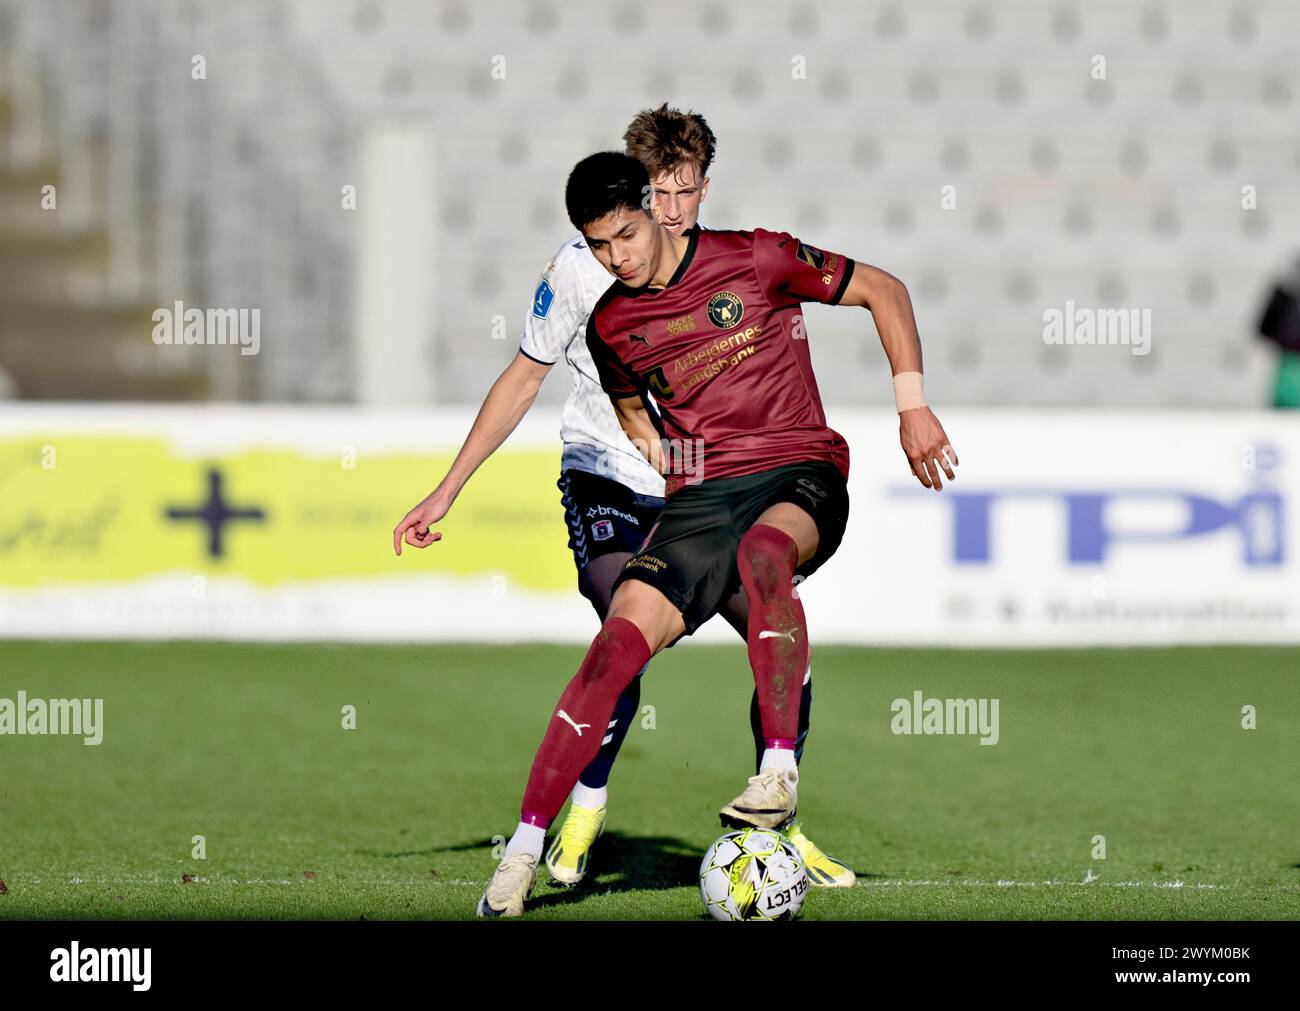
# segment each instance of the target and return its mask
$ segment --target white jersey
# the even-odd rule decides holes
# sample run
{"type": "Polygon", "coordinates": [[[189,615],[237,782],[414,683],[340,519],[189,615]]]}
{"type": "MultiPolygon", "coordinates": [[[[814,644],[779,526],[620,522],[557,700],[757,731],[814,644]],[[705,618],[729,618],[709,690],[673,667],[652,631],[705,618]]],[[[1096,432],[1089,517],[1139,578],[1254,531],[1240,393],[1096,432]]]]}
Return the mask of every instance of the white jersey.
{"type": "Polygon", "coordinates": [[[520,350],[531,359],[550,366],[564,357],[575,382],[564,404],[561,417],[562,469],[574,469],[614,480],[641,494],[663,497],[664,480],[627,438],[601,385],[585,339],[588,319],[597,302],[614,281],[592,254],[580,233],[567,240],[547,265],[536,288],[520,342],[520,350]]]}

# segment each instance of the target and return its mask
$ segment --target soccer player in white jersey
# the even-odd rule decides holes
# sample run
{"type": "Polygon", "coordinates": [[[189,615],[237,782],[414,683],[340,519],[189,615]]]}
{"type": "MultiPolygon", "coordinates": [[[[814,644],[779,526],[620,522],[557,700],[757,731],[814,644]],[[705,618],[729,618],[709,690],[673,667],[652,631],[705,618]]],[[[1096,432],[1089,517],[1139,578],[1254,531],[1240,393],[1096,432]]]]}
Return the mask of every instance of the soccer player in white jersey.
{"type": "MultiPolygon", "coordinates": [[[[627,438],[600,383],[585,339],[588,316],[614,280],[577,234],[564,243],[544,269],[527,315],[518,353],[493,384],[458,455],[441,483],[400,522],[394,532],[394,548],[400,556],[402,542],[424,549],[442,537],[430,527],[442,520],[473,473],[507,438],[531,406],[548,371],[563,357],[574,381],[562,411],[560,488],[581,592],[604,621],[616,576],[646,538],[664,504],[664,479],[627,438]]],[[[707,174],[715,152],[715,137],[702,116],[663,106],[637,114],[624,136],[628,153],[648,165],[655,216],[677,235],[694,228],[709,182],[707,174]]],[[[591,848],[605,827],[609,772],[640,703],[640,674],[619,699],[599,753],[582,774],[571,795],[568,814],[545,856],[553,880],[574,886],[586,875],[591,848]]],[[[856,881],[853,870],[812,844],[797,821],[784,831],[803,856],[811,883],[820,887],[849,887],[856,881]]],[[[741,590],[720,611],[744,641],[748,622],[747,599],[741,590]]],[[[800,758],[808,730],[811,701],[811,666],[804,678],[796,752],[800,758]]],[[[757,770],[765,747],[756,694],[750,708],[757,770]]]]}

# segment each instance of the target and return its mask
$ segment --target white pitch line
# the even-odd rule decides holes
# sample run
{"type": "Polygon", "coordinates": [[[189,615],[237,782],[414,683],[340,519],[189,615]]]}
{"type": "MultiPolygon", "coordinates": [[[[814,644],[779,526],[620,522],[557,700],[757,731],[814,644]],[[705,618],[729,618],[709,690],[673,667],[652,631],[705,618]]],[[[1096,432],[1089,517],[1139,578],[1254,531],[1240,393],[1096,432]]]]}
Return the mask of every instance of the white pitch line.
{"type": "Polygon", "coordinates": [[[973,880],[861,880],[857,882],[857,887],[969,887],[1072,888],[1105,887],[1112,888],[1140,888],[1144,887],[1174,889],[1192,888],[1197,889],[1230,889],[1235,886],[1212,883],[1189,883],[1181,881],[1128,881],[1106,882],[1095,879],[1087,882],[1060,881],[1056,880],[1030,881],[999,880],[995,881],[973,880]]]}
{"type": "MultiPolygon", "coordinates": [[[[1230,884],[1185,882],[1180,880],[1168,881],[1103,881],[1095,878],[1086,882],[1045,879],[1041,881],[952,879],[914,879],[858,880],[855,888],[942,888],[965,887],[1011,888],[1092,888],[1232,890],[1238,886],[1230,884]]],[[[447,879],[434,877],[414,879],[368,879],[326,878],[330,884],[345,884],[363,888],[449,886],[463,887],[484,885],[486,877],[479,879],[447,879]]],[[[166,886],[187,884],[178,878],[163,878],[155,876],[140,876],[89,879],[75,876],[54,883],[102,887],[125,886],[166,886]]],[[[205,877],[196,875],[190,883],[244,886],[311,886],[320,879],[290,878],[284,879],[205,877]]],[[[1284,891],[1298,891],[1300,885],[1282,884],[1264,887],[1284,891]]],[[[25,879],[11,877],[11,894],[25,879]]],[[[41,878],[29,878],[26,882],[38,885],[46,882],[41,878]]],[[[598,885],[593,894],[602,894],[598,885]]]]}

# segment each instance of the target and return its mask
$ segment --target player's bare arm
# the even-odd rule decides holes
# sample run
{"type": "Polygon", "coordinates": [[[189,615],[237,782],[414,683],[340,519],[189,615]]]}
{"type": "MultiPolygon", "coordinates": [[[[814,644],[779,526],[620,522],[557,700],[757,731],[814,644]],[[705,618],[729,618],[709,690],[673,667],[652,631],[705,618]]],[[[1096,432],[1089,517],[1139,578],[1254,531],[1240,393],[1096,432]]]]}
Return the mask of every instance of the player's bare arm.
{"type": "Polygon", "coordinates": [[[643,400],[639,396],[623,398],[610,397],[616,418],[633,445],[660,474],[664,473],[664,464],[661,437],[652,420],[643,400]]]}
{"type": "MultiPolygon", "coordinates": [[[[860,261],[855,263],[853,274],[839,304],[865,307],[871,312],[893,375],[909,372],[922,372],[922,350],[909,294],[904,283],[886,271],[860,261]]],[[[941,470],[951,480],[956,480],[953,468],[959,462],[940,423],[928,405],[900,411],[900,442],[913,473],[924,486],[938,491],[942,489],[941,470]]]]}
{"type": "Polygon", "coordinates": [[[478,467],[493,454],[513,431],[532,405],[551,366],[532,359],[519,351],[491,387],[465,440],[451,467],[433,491],[407,514],[394,530],[393,539],[395,553],[400,556],[403,542],[423,549],[441,538],[441,533],[430,529],[431,524],[437,523],[447,514],[458,495],[478,467]]]}

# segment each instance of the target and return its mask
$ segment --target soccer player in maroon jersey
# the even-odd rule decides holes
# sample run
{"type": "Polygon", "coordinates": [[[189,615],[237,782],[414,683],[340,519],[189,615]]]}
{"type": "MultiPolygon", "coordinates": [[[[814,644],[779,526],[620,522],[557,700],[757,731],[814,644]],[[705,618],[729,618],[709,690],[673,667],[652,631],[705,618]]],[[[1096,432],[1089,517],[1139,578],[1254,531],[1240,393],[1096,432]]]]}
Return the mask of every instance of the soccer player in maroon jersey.
{"type": "MultiPolygon", "coordinates": [[[[394,551],[400,554],[403,541],[419,549],[437,542],[442,535],[430,526],[445,517],[468,479],[498,447],[529,408],[549,370],[563,358],[573,383],[562,413],[560,432],[562,443],[560,487],[580,590],[604,622],[616,577],[644,540],[664,504],[664,476],[629,442],[602,387],[585,340],[588,316],[614,279],[577,234],[566,240],[546,267],[531,300],[518,353],[491,388],[458,455],[441,483],[394,529],[394,551]]],[[[679,235],[695,226],[706,193],[717,140],[701,114],[671,109],[666,103],[655,109],[641,109],[624,133],[627,152],[647,165],[653,192],[653,213],[670,231],[679,235]]],[[[578,777],[565,818],[552,828],[544,861],[554,883],[574,886],[587,877],[593,848],[606,827],[610,774],[626,734],[640,707],[640,674],[619,697],[595,760],[578,777]]],[[[816,845],[796,820],[782,831],[803,859],[811,886],[853,887],[854,871],[816,845]]],[[[795,754],[800,761],[811,723],[812,673],[810,664],[802,684],[795,754]]],[[[745,639],[749,608],[744,591],[738,591],[718,612],[745,639]]],[[[757,773],[765,747],[756,691],[749,706],[757,773]]]]}
{"type": "Polygon", "coordinates": [[[798,771],[794,756],[802,677],[809,657],[806,623],[796,586],[835,553],[847,523],[849,446],[827,425],[811,366],[800,309],[804,300],[869,308],[895,377],[902,446],[917,480],[938,490],[957,462],[946,435],[920,394],[921,347],[904,284],[882,270],[800,242],[786,233],[692,230],[676,236],[653,218],[642,195],[649,192],[647,171],[635,158],[611,152],[587,157],[573,169],[566,191],[567,212],[595,256],[618,280],[596,305],[588,324],[587,343],[621,426],[665,476],[667,503],[647,538],[619,575],[606,619],[576,675],[562,694],[531,769],[516,833],[477,906],[479,916],[519,915],[533,885],[545,835],[585,765],[594,757],[618,696],[651,656],[699,628],[739,586],[749,599],[748,644],[766,746],[758,773],[721,813],[723,824],[780,828],[796,816],[798,771]]]}

